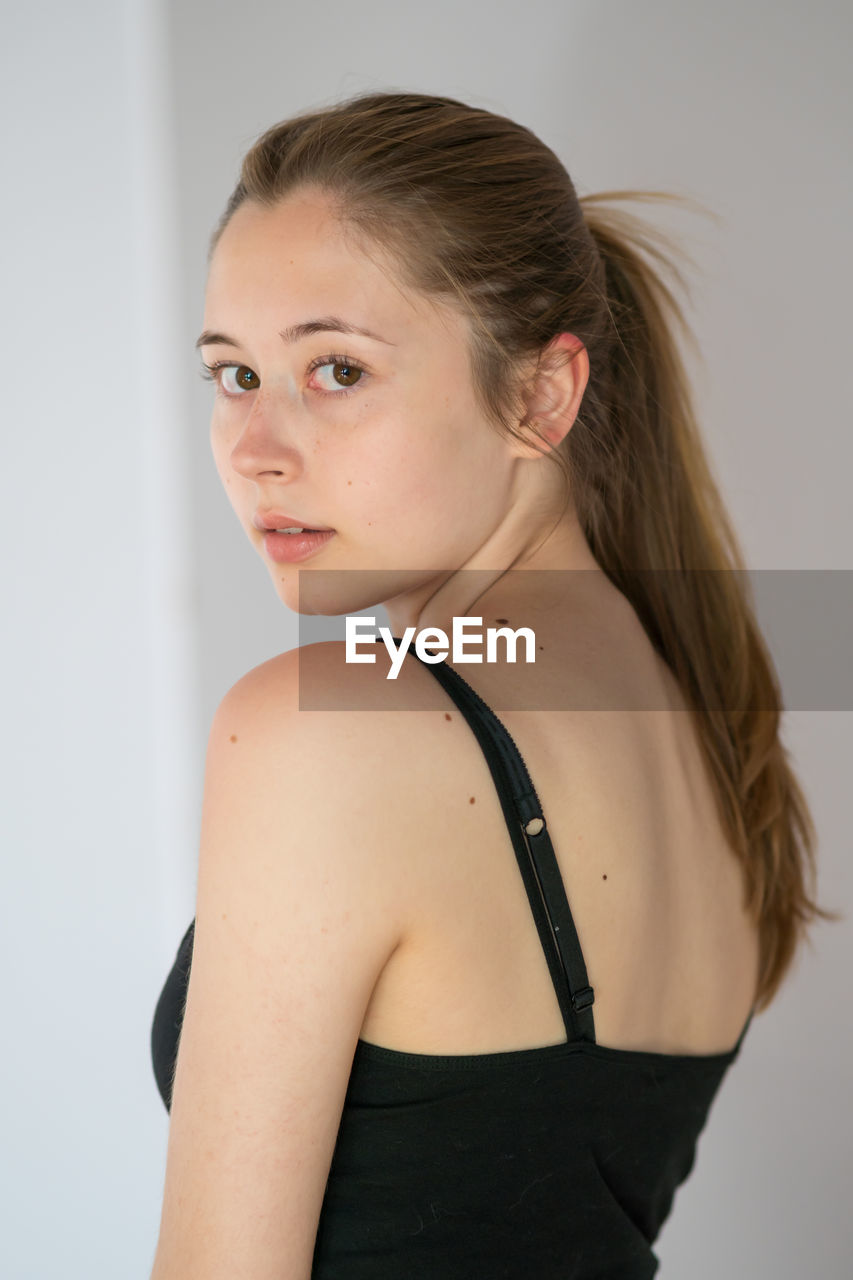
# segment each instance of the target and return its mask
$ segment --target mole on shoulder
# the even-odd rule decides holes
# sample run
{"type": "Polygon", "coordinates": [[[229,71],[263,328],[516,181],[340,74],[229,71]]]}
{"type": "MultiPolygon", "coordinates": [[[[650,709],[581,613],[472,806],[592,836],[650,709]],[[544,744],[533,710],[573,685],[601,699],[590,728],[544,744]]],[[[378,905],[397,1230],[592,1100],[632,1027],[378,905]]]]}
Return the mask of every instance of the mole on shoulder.
{"type": "Polygon", "coordinates": [[[237,735],[233,734],[229,737],[231,742],[235,742],[239,739],[237,739],[237,735]]]}
{"type": "Polygon", "coordinates": [[[475,802],[475,798],[476,797],[472,796],[468,799],[470,804],[474,804],[475,802]]]}
{"type": "Polygon", "coordinates": [[[449,721],[452,718],[450,713],[446,712],[445,713],[445,719],[449,721]]]}
{"type": "Polygon", "coordinates": [[[605,881],[607,879],[607,875],[605,874],[604,873],[602,877],[605,881]]]}

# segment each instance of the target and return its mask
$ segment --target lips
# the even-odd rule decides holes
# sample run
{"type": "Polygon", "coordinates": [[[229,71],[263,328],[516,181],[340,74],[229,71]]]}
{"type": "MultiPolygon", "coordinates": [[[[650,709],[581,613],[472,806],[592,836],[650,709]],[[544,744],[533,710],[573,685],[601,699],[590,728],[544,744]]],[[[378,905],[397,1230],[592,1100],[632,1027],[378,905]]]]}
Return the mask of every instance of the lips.
{"type": "Polygon", "coordinates": [[[335,530],[317,531],[313,532],[308,530],[298,533],[289,533],[267,530],[264,534],[263,541],[265,554],[272,560],[278,563],[293,563],[300,562],[317,554],[328,544],[335,535],[335,530]]]}
{"type": "Polygon", "coordinates": [[[264,532],[275,529],[300,528],[310,532],[333,532],[329,527],[321,526],[315,526],[297,517],[274,511],[270,512],[258,513],[253,517],[253,524],[260,531],[264,532]]]}

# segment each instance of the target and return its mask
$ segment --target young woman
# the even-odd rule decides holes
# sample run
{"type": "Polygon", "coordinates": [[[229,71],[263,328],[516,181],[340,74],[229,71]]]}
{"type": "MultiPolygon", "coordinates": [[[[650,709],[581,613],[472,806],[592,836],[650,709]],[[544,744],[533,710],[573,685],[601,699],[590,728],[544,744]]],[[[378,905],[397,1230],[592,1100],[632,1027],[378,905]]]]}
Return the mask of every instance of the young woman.
{"type": "Polygon", "coordinates": [[[301,646],[257,667],[226,693],[213,718],[206,763],[196,912],[159,1000],[151,1036],[156,1078],[170,1117],[163,1212],[152,1280],[325,1280],[651,1277],[659,1265],[651,1246],[695,1160],[697,1138],[752,1015],[775,996],[810,920],[826,913],[812,900],[815,830],[779,736],[780,691],[743,585],[741,554],[703,452],[671,326],[681,313],[659,271],[668,261],[650,227],[611,207],[621,193],[579,198],[561,161],[524,126],[449,98],[376,92],[277,124],[251,148],[213,242],[200,353],[215,387],[211,444],[226,493],[284,603],[295,612],[343,617],[384,605],[396,643],[453,632],[454,620],[523,635],[515,662],[500,639],[489,661],[463,662],[421,643],[392,678],[388,648],[374,645],[375,663],[347,663],[344,641],[301,646]],[[299,709],[308,690],[323,709],[299,709]]]}

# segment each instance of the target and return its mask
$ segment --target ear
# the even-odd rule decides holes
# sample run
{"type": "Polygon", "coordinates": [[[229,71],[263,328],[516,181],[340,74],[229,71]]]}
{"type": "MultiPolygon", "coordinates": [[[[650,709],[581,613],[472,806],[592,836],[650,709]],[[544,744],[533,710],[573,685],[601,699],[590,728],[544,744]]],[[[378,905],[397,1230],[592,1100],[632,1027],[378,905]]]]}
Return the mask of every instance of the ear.
{"type": "MultiPolygon", "coordinates": [[[[532,380],[523,396],[527,422],[536,427],[553,448],[557,447],[567,434],[577,416],[589,376],[589,360],[587,351],[581,340],[571,333],[561,333],[544,348],[532,380]]],[[[531,443],[528,447],[519,443],[513,449],[514,456],[529,457],[543,456],[543,445],[535,434],[531,433],[531,443]]]]}

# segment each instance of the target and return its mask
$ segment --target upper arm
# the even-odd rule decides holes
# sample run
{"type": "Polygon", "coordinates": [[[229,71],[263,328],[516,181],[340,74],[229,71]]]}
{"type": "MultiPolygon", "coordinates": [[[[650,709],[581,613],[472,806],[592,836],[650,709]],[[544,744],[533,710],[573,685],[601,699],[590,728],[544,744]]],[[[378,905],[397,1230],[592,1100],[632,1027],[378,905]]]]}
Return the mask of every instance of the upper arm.
{"type": "Polygon", "coordinates": [[[357,1039],[375,982],[400,937],[399,887],[386,842],[374,839],[382,798],[377,778],[358,745],[371,721],[361,713],[299,712],[297,649],[250,672],[227,693],[214,714],[207,750],[201,823],[194,950],[172,1098],[162,1217],[153,1280],[309,1280],[317,1225],[357,1039]]]}

